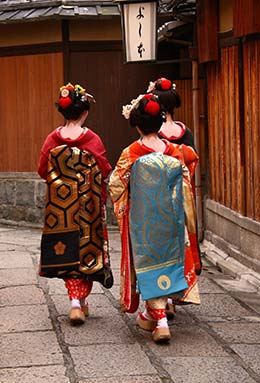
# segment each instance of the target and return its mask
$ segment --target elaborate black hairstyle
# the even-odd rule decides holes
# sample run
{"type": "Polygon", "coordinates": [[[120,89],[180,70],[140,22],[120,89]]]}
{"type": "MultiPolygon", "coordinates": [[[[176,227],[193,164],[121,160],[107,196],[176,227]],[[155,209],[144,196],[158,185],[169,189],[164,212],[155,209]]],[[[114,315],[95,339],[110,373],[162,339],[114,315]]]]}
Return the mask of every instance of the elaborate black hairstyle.
{"type": "Polygon", "coordinates": [[[92,95],[88,94],[84,88],[78,84],[74,86],[70,83],[61,87],[60,90],[59,100],[57,104],[58,110],[64,117],[65,119],[70,120],[77,120],[84,111],[88,111],[90,108],[90,101],[96,102],[95,101],[92,95]]]}
{"type": "Polygon", "coordinates": [[[176,86],[172,81],[165,78],[161,78],[153,82],[151,82],[148,89],[148,92],[157,95],[166,112],[168,112],[173,118],[174,110],[175,108],[179,108],[181,105],[181,100],[180,96],[176,90],[176,86]]]}
{"type": "Polygon", "coordinates": [[[158,132],[162,124],[165,119],[165,115],[163,112],[161,104],[157,96],[150,94],[140,95],[137,99],[132,101],[131,105],[123,106],[123,115],[128,119],[129,117],[130,127],[138,127],[144,135],[151,133],[158,132]]]}

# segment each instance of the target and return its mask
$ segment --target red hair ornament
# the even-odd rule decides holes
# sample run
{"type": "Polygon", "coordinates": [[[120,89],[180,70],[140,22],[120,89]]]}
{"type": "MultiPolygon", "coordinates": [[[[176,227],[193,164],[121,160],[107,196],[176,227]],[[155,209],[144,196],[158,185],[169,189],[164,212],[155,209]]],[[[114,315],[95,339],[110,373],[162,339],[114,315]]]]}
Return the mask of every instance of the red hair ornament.
{"type": "Polygon", "coordinates": [[[62,109],[66,109],[72,102],[71,98],[69,97],[61,97],[58,102],[60,106],[62,109]]]}
{"type": "Polygon", "coordinates": [[[143,98],[148,100],[148,101],[144,108],[144,111],[149,114],[153,116],[155,116],[159,114],[160,110],[160,106],[156,101],[152,100],[153,95],[152,94],[148,94],[143,97],[143,98]]]}
{"type": "Polygon", "coordinates": [[[171,81],[165,78],[160,78],[162,79],[158,79],[157,82],[159,86],[161,89],[166,91],[171,89],[172,84],[171,81]]]}

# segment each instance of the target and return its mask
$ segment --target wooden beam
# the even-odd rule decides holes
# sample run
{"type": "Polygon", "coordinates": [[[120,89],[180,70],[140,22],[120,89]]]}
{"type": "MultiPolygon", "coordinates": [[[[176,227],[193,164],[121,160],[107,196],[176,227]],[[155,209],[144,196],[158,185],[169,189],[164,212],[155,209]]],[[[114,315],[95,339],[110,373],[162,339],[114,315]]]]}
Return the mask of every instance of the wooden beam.
{"type": "Polygon", "coordinates": [[[199,63],[203,63],[211,61],[216,61],[218,58],[218,4],[217,0],[197,0],[197,28],[198,50],[198,57],[199,63]]]}

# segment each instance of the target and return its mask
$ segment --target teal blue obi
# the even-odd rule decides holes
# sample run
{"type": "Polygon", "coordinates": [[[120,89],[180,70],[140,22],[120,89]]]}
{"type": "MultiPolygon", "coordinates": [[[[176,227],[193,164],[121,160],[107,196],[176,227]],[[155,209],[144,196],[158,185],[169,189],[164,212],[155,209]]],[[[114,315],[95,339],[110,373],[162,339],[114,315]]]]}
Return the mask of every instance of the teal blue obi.
{"type": "Polygon", "coordinates": [[[180,292],[188,287],[184,274],[185,228],[183,198],[183,178],[181,162],[174,158],[160,153],[151,153],[141,157],[132,165],[130,180],[130,235],[135,269],[137,277],[138,288],[144,300],[165,296],[180,292]]]}

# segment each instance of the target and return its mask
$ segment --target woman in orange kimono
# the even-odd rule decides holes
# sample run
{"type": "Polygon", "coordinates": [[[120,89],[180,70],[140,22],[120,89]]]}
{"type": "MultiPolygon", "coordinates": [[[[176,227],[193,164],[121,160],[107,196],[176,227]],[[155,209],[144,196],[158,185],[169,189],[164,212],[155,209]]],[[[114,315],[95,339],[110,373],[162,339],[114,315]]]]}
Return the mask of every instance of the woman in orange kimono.
{"type": "MultiPolygon", "coordinates": [[[[163,122],[159,132],[159,136],[173,143],[181,145],[185,164],[189,169],[192,187],[195,199],[195,170],[198,160],[194,161],[193,151],[196,150],[192,131],[182,122],[174,120],[174,111],[181,106],[181,99],[179,94],[176,89],[176,84],[170,80],[162,77],[154,81],[150,81],[147,92],[157,95],[164,108],[166,115],[166,121],[163,122]]],[[[200,275],[202,269],[202,265],[199,246],[198,239],[194,234],[190,233],[190,238],[192,251],[197,275],[200,275]]],[[[169,298],[167,314],[168,318],[174,318],[175,309],[170,299],[169,298]]]]}
{"type": "Polygon", "coordinates": [[[200,303],[195,270],[188,233],[195,231],[195,208],[188,170],[184,164],[183,154],[180,146],[159,138],[158,133],[164,118],[161,105],[157,96],[149,95],[142,95],[123,108],[123,115],[130,120],[131,127],[135,127],[140,135],[139,139],[123,150],[109,181],[109,189],[120,231],[122,247],[120,299],[121,308],[125,312],[134,312],[138,309],[140,293],[146,303],[144,312],[138,314],[137,323],[144,330],[152,331],[152,337],[155,342],[168,342],[171,337],[166,316],[166,308],[168,296],[178,303],[200,303]]]}

